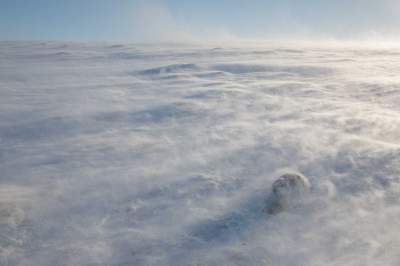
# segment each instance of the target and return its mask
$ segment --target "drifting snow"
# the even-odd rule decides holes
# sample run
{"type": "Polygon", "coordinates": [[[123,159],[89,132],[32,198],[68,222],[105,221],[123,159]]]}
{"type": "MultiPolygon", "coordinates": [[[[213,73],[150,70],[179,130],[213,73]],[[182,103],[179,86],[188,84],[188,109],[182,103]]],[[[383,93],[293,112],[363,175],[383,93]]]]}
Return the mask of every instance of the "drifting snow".
{"type": "Polygon", "coordinates": [[[176,47],[58,43],[2,42],[0,48],[0,265],[323,265],[399,265],[400,234],[397,222],[400,218],[400,82],[398,78],[400,51],[365,49],[294,49],[267,47],[249,48],[176,47]],[[263,212],[273,181],[288,170],[302,173],[310,179],[312,190],[305,205],[274,215],[263,212]]]}

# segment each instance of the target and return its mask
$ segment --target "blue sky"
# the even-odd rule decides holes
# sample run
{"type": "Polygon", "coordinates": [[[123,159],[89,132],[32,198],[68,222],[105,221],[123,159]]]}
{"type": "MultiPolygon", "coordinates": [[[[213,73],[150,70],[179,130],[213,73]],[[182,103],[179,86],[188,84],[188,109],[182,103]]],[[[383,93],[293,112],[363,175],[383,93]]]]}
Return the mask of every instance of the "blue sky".
{"type": "Polygon", "coordinates": [[[0,40],[62,40],[85,41],[128,41],[135,42],[189,40],[223,38],[253,38],[262,39],[285,38],[323,38],[356,39],[368,36],[391,37],[399,35],[400,17],[400,1],[393,0],[234,0],[93,0],[0,0],[0,40]]]}

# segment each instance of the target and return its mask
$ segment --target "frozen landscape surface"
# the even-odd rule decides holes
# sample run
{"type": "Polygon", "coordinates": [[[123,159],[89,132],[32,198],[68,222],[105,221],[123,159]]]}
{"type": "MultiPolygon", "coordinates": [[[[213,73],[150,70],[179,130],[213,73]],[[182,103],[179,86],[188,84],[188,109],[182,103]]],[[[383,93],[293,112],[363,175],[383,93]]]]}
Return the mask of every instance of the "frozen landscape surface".
{"type": "Polygon", "coordinates": [[[164,46],[89,44],[46,42],[1,42],[0,51],[0,265],[12,266],[147,265],[278,265],[282,266],[321,265],[400,265],[400,49],[287,47],[269,45],[249,47],[164,46]],[[305,204],[298,208],[271,216],[262,211],[273,183],[279,175],[288,171],[302,173],[310,179],[312,190],[305,204]]]}

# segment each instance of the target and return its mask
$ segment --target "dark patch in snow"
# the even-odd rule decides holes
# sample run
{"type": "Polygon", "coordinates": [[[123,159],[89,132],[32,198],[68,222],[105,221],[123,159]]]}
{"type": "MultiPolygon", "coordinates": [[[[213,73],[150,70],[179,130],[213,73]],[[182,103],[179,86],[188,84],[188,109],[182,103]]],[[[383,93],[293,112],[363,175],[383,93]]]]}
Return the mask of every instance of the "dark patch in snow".
{"type": "Polygon", "coordinates": [[[102,121],[113,122],[126,122],[135,124],[152,123],[161,123],[166,121],[175,119],[178,120],[182,120],[188,118],[193,118],[201,116],[201,111],[191,109],[186,106],[175,104],[167,105],[157,106],[151,109],[144,110],[138,111],[119,111],[103,113],[96,116],[96,120],[102,121]]]}
{"type": "Polygon", "coordinates": [[[251,226],[259,222],[265,222],[267,217],[265,213],[262,212],[265,196],[261,191],[254,191],[252,197],[245,201],[235,211],[229,212],[216,218],[206,220],[189,228],[189,233],[196,241],[205,242],[224,242],[240,238],[242,234],[249,230],[251,226]]]}
{"type": "Polygon", "coordinates": [[[211,67],[212,69],[229,73],[234,74],[246,74],[267,72],[276,72],[296,74],[302,76],[308,76],[312,77],[321,75],[325,75],[332,74],[333,69],[325,67],[309,66],[288,66],[270,65],[248,64],[219,64],[211,67]]]}
{"type": "Polygon", "coordinates": [[[201,69],[200,67],[195,64],[173,64],[171,65],[154,68],[148,69],[147,70],[139,71],[139,74],[146,75],[157,75],[173,73],[177,73],[189,71],[196,71],[201,69]]]}
{"type": "Polygon", "coordinates": [[[45,119],[31,122],[19,125],[15,125],[7,127],[0,128],[0,138],[5,139],[16,139],[27,140],[47,138],[51,138],[57,136],[63,135],[67,135],[74,132],[79,132],[80,122],[71,118],[65,117],[54,117],[45,119]]]}

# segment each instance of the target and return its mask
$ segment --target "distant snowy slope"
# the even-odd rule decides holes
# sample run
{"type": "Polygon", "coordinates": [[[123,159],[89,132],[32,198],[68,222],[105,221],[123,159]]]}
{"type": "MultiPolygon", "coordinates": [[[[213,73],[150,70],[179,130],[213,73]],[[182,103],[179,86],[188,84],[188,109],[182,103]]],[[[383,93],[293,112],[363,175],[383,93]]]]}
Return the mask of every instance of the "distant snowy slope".
{"type": "Polygon", "coordinates": [[[399,247],[400,193],[400,49],[334,48],[302,48],[266,46],[248,47],[156,46],[90,44],[46,42],[0,42],[0,266],[153,265],[280,265],[284,266],[315,265],[400,265],[399,247]],[[311,195],[304,206],[272,216],[262,212],[272,184],[285,171],[297,171],[309,177],[312,185],[311,195]]]}

